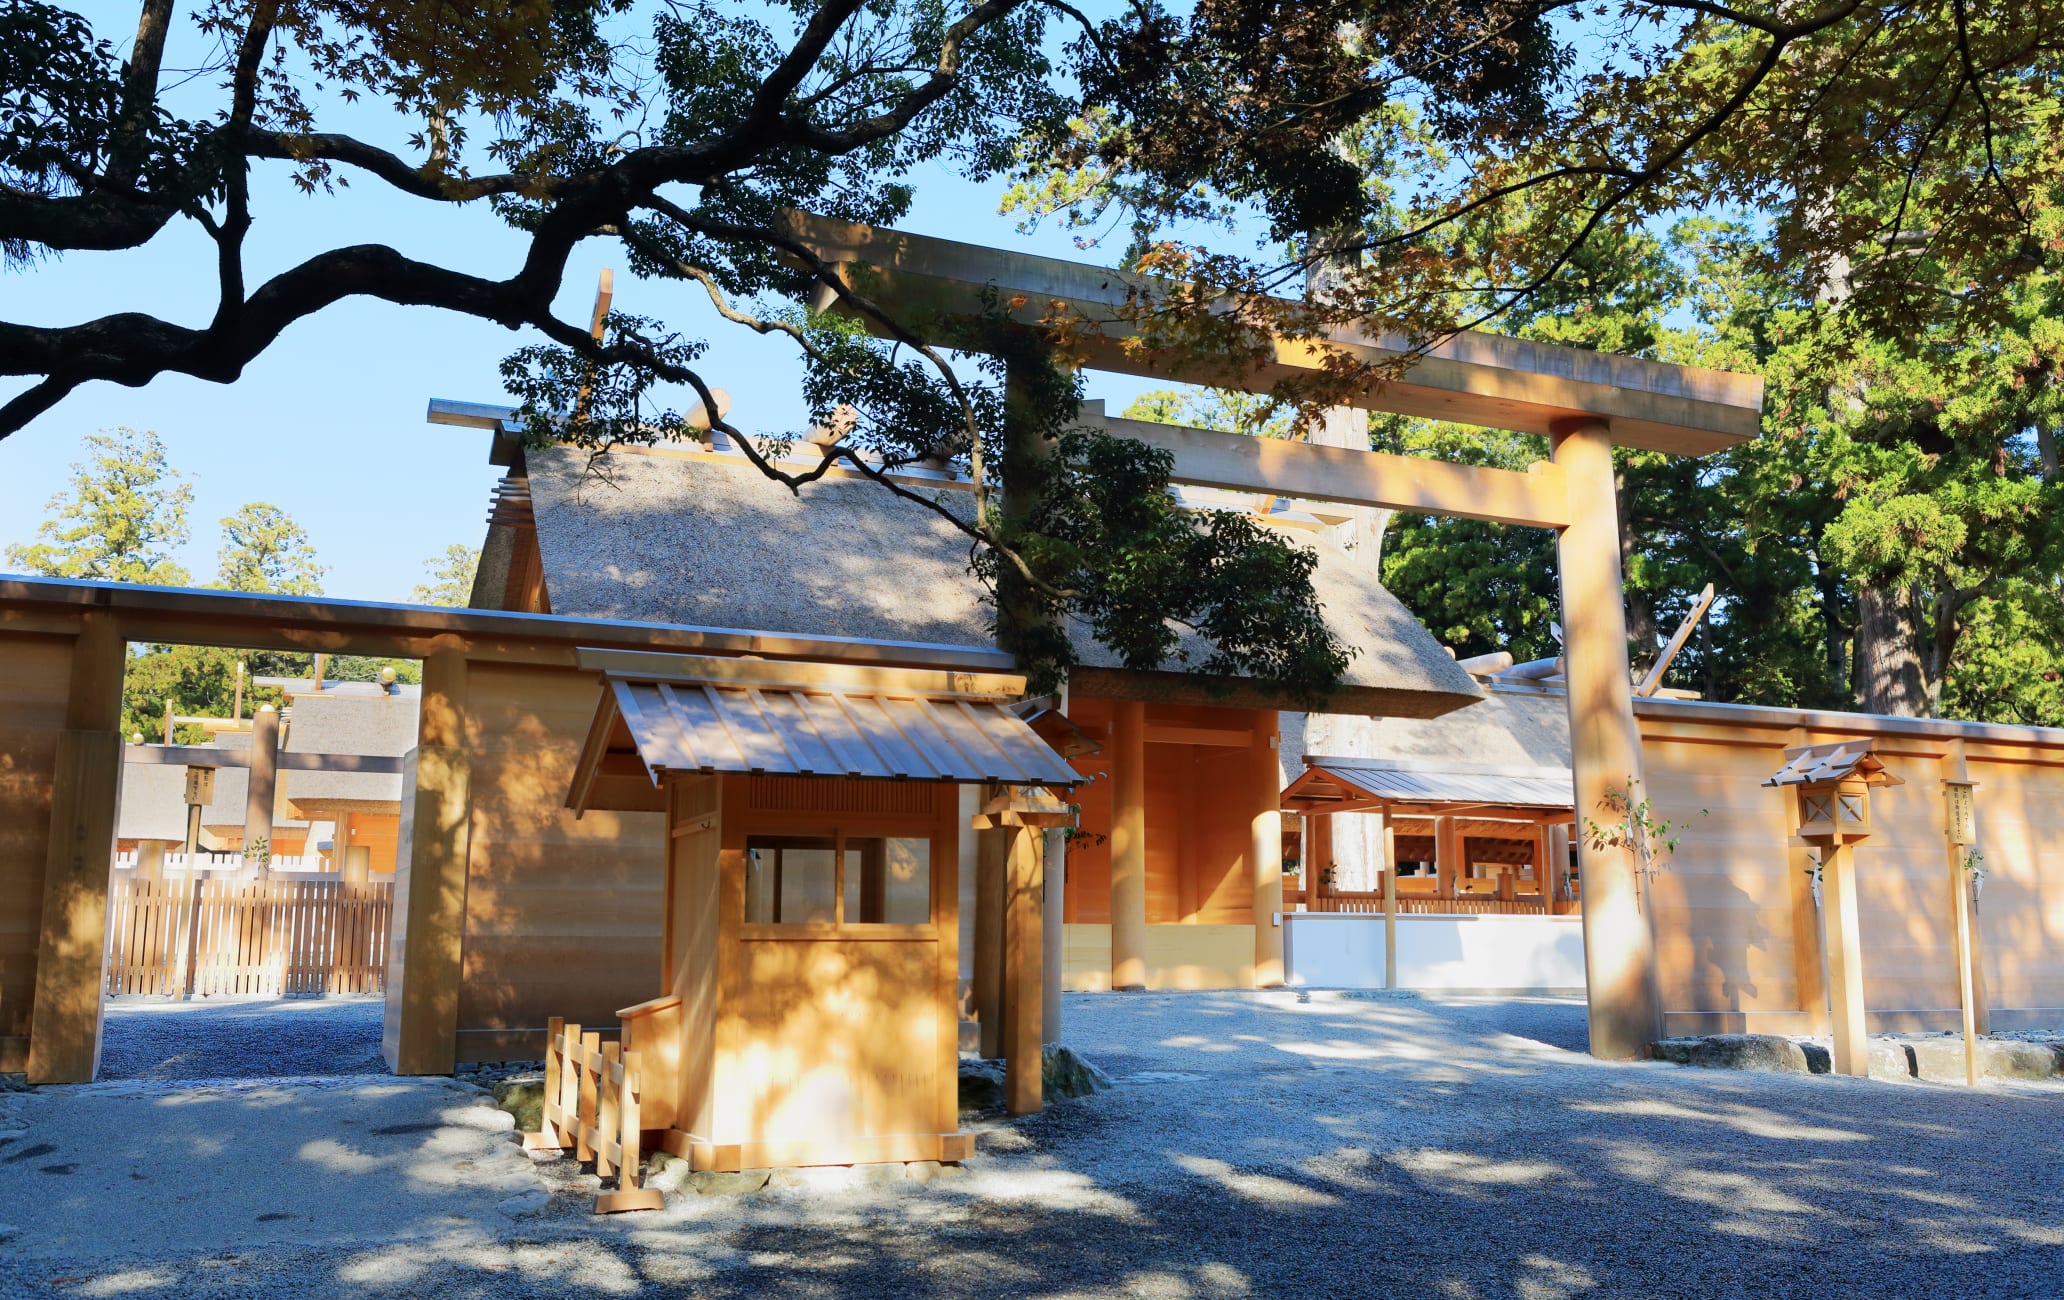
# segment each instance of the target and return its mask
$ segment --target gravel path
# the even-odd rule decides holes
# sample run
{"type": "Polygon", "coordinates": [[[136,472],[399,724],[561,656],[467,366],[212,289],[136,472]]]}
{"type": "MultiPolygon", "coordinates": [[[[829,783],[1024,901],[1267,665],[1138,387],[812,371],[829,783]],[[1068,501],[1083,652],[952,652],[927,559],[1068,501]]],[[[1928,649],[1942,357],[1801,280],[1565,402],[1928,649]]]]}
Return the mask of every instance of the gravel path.
{"type": "Polygon", "coordinates": [[[384,1074],[387,1068],[379,1050],[384,1000],[373,996],[247,1000],[208,999],[186,1002],[139,998],[110,1001],[106,1009],[100,1075],[101,1080],[193,1080],[384,1074]]]}
{"type": "MultiPolygon", "coordinates": [[[[522,1171],[545,1195],[513,1194],[523,1214],[438,1216],[412,1197],[444,1162],[431,1149],[390,1163],[402,1219],[383,1244],[355,1232],[245,1230],[232,1246],[197,1251],[187,1241],[111,1231],[90,1251],[0,1260],[0,1292],[200,1296],[880,1295],[1431,1296],[2054,1296],[2064,1272],[2064,1206],[2057,1178],[2064,1084],[1992,1084],[1979,1089],[1599,1063],[1555,1045],[1581,1041],[1582,1005],[1558,1000],[1333,999],[1289,994],[1070,996],[1068,1041],[1120,1078],[1118,1090],[1020,1122],[985,1125],[967,1175],[923,1185],[768,1191],[742,1197],[676,1196],[664,1212],[596,1220],[588,1214],[592,1184],[563,1160],[522,1171]]],[[[28,1128],[0,1152],[0,1207],[53,1181],[7,1155],[35,1137],[54,1090],[0,1101],[28,1128]]],[[[255,1113],[236,1158],[261,1179],[273,1162],[307,1163],[310,1137],[299,1129],[261,1156],[272,1129],[255,1113]]],[[[362,1087],[332,1091],[336,1122],[369,1125],[382,1104],[362,1087]]],[[[338,1185],[354,1205],[380,1203],[378,1176],[338,1185]]]]}

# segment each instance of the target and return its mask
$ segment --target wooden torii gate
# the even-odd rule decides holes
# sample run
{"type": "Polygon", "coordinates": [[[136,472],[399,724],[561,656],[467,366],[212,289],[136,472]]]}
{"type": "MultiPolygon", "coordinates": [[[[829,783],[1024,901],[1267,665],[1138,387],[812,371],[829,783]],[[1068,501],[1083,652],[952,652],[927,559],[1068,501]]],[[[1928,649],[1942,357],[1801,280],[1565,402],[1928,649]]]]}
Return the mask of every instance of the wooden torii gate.
{"type": "MultiPolygon", "coordinates": [[[[1751,439],[1759,430],[1763,384],[1759,377],[1671,365],[1478,333],[1462,333],[1413,360],[1396,379],[1361,392],[1356,404],[1375,410],[1548,436],[1552,458],[1518,472],[1107,417],[1106,430],[1171,452],[1177,483],[1312,500],[1487,520],[1556,530],[1576,800],[1580,814],[1603,807],[1610,789],[1642,785],[1644,761],[1633,711],[1612,451],[1616,445],[1699,457],[1751,439]]],[[[1089,265],[792,213],[791,237],[851,288],[945,347],[971,345],[952,325],[1000,309],[1032,335],[1057,314],[1081,331],[1070,339],[1070,356],[1083,367],[1261,393],[1285,375],[1318,370],[1333,353],[1377,363],[1411,358],[1406,340],[1339,328],[1322,340],[1278,339],[1270,362],[1212,367],[1142,346],[1126,308],[1132,294],[1159,295],[1170,283],[1089,265]]],[[[1638,1057],[1660,1035],[1661,1013],[1649,975],[1654,957],[1630,850],[1580,846],[1591,1051],[1611,1060],[1638,1057]]],[[[843,300],[826,285],[813,303],[819,310],[844,310],[843,300]]]]}

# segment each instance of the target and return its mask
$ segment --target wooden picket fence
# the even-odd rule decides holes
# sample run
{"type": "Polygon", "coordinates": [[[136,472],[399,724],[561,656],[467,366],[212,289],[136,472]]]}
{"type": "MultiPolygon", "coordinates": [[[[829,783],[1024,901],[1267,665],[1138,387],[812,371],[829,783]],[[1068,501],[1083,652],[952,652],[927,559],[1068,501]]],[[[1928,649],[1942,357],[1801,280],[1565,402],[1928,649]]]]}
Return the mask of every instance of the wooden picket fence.
{"type": "Polygon", "coordinates": [[[663,1208],[663,1194],[657,1189],[640,1187],[641,1139],[639,1052],[623,1052],[618,1042],[602,1043],[600,1035],[555,1017],[549,1018],[541,1131],[524,1135],[525,1150],[574,1150],[580,1163],[594,1162],[599,1178],[617,1177],[617,1190],[598,1193],[596,1214],[663,1208]]]}
{"type": "MultiPolygon", "coordinates": [[[[1546,910],[1539,896],[1525,896],[1509,900],[1483,895],[1446,898],[1400,895],[1397,900],[1397,912],[1401,915],[1542,915],[1546,910]]],[[[1374,891],[1354,891],[1323,895],[1321,911],[1357,914],[1383,914],[1384,908],[1382,893],[1374,891]]]]}
{"type": "Polygon", "coordinates": [[[111,883],[108,904],[107,992],[111,995],[136,994],[178,995],[186,989],[189,942],[194,956],[193,990],[196,995],[378,994],[384,992],[393,892],[392,882],[347,884],[338,879],[278,878],[247,881],[202,877],[196,909],[192,880],[181,876],[154,880],[116,877],[111,883]]]}

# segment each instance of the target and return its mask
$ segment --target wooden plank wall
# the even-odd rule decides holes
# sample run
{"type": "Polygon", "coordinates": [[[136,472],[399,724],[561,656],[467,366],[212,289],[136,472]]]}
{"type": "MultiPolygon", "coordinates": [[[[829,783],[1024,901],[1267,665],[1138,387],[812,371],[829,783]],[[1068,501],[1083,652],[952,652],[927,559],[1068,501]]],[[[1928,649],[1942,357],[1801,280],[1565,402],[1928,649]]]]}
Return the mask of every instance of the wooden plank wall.
{"type": "Polygon", "coordinates": [[[575,760],[600,696],[594,674],[571,668],[474,662],[468,672],[466,727],[473,797],[458,1027],[458,1060],[536,1059],[551,1015],[586,1025],[614,1024],[618,1010],[651,997],[660,981],[664,878],[664,814],[591,811],[578,821],[564,806],[575,760]]]}
{"type": "Polygon", "coordinates": [[[2064,1021],[2064,767],[2028,765],[2002,749],[1971,746],[1969,774],[1976,783],[1980,849],[1986,874],[1978,904],[1980,966],[1995,1028],[2053,1028],[2064,1021]]]}
{"type": "Polygon", "coordinates": [[[52,784],[58,733],[65,727],[73,638],[0,631],[0,1073],[25,1070],[41,923],[49,839],[52,784]]]}
{"type": "Polygon", "coordinates": [[[225,878],[202,878],[199,910],[194,910],[192,880],[175,877],[156,881],[118,875],[109,888],[107,990],[108,995],[177,995],[184,991],[189,927],[196,929],[194,990],[197,995],[273,996],[315,994],[377,994],[384,991],[393,888],[389,883],[346,884],[336,878],[237,881],[225,878]]]}
{"type": "MultiPolygon", "coordinates": [[[[1673,716],[1663,705],[1641,710],[1649,791],[1658,816],[1676,824],[1681,842],[1655,880],[1659,965],[1670,1032],[1813,1032],[1826,1025],[1817,928],[1806,851],[1791,843],[1794,795],[1760,784],[1777,769],[1787,746],[1868,737],[1902,784],[1872,790],[1873,834],[1854,849],[1866,999],[1872,1031],[1955,1029],[1958,1005],[1943,778],[1951,737],[1926,734],[1926,725],[1844,718],[1839,729],[1797,727],[1798,715],[1759,709],[1736,724],[1673,716]]],[[[2064,1013],[2064,747],[2030,732],[2029,744],[1967,744],[1986,879],[1978,913],[1984,992],[1995,1027],[2054,1025],[2064,1013]]]]}

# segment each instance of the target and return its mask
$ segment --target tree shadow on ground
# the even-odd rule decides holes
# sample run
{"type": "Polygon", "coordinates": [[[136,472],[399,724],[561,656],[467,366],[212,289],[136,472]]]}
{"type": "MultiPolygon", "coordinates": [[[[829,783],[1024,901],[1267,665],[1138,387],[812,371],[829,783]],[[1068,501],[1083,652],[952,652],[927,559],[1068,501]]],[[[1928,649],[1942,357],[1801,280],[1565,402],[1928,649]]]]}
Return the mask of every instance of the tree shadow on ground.
{"type": "MultiPolygon", "coordinates": [[[[242,1253],[237,1295],[294,1290],[340,1295],[771,1295],[941,1297],[1050,1294],[1567,1296],[1572,1295],[1819,1295],[1863,1288],[1894,1294],[2029,1295],[2050,1292],[2064,1263],[2064,1216],[2051,1171],[2064,1087],[1939,1087],[1599,1063],[1540,1042],[1554,1005],[1191,996],[1069,999],[1070,1039],[1122,1079],[1116,1091],[984,1129],[981,1155],[964,1178],[838,1194],[764,1192],[744,1197],[679,1197],[661,1213],[591,1219],[575,1194],[539,1220],[436,1228],[425,1197],[421,1241],[242,1253]]],[[[194,1260],[136,1266],[127,1294],[214,1295],[225,1265],[194,1260]]]]}

